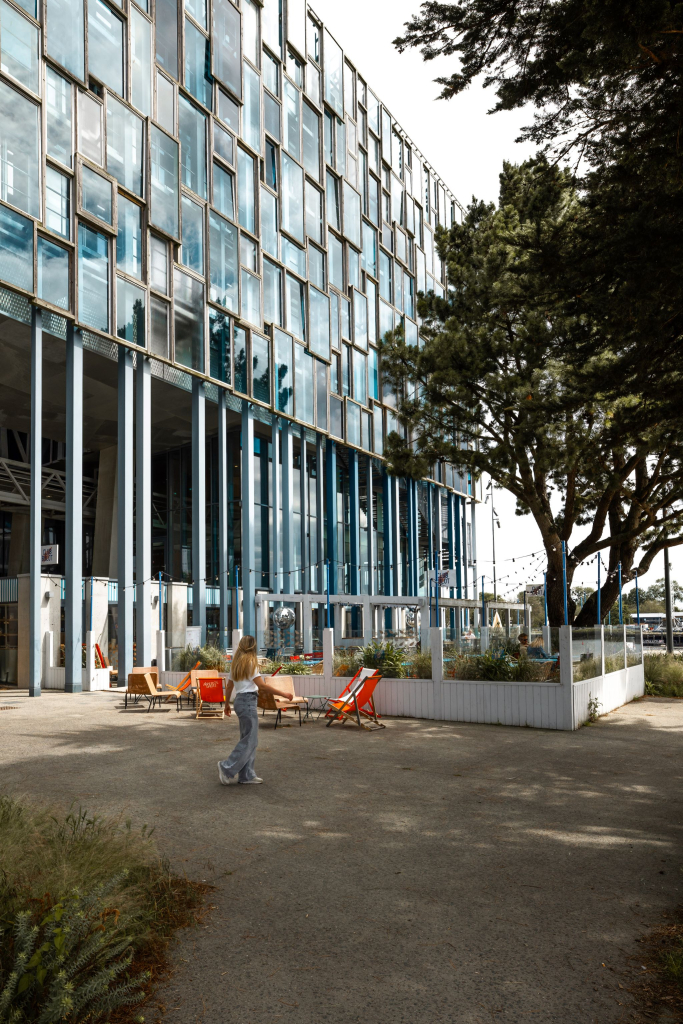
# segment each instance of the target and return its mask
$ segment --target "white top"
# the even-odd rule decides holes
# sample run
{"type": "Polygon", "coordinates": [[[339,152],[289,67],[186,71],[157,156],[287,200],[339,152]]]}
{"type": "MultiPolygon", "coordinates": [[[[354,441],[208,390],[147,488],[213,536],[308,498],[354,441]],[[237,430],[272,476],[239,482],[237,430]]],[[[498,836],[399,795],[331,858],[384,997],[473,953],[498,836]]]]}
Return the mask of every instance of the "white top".
{"type": "Polygon", "coordinates": [[[240,693],[258,692],[258,688],[253,680],[261,674],[258,669],[253,675],[239,681],[234,681],[230,674],[228,678],[233,683],[235,696],[240,693]]]}

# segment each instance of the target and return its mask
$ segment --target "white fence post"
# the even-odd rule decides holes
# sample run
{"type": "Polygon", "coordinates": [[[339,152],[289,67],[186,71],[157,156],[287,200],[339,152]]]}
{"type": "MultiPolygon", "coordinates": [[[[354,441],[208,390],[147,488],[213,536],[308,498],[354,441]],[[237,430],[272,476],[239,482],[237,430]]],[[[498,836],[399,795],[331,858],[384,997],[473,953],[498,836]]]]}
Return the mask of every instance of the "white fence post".
{"type": "Polygon", "coordinates": [[[244,632],[240,629],[232,629],[232,640],[233,656],[241,640],[244,632]]]}
{"type": "Polygon", "coordinates": [[[572,626],[560,626],[559,631],[559,648],[560,682],[563,690],[565,717],[564,729],[573,730],[577,728],[574,711],[572,673],[572,626]]]}
{"type": "Polygon", "coordinates": [[[489,647],[489,626],[480,626],[480,649],[483,654],[489,647]]]}
{"type": "Polygon", "coordinates": [[[548,625],[543,625],[542,630],[543,648],[547,653],[551,654],[551,627],[548,625]]]}
{"type": "Polygon", "coordinates": [[[624,669],[626,669],[628,665],[627,642],[627,638],[626,625],[624,624],[622,625],[623,637],[624,665],[624,669]]]}
{"type": "Polygon", "coordinates": [[[433,695],[433,714],[435,720],[443,720],[445,716],[443,686],[443,636],[441,628],[433,627],[430,631],[430,640],[432,671],[433,695]]]}
{"type": "Polygon", "coordinates": [[[603,677],[605,673],[605,640],[604,625],[600,624],[600,629],[601,657],[601,669],[600,673],[603,677]]]}
{"type": "Polygon", "coordinates": [[[165,636],[165,631],[161,630],[157,630],[156,635],[156,659],[158,672],[166,671],[165,636]]]}
{"type": "Polygon", "coordinates": [[[323,672],[326,679],[331,678],[333,673],[334,651],[334,628],[323,628],[322,633],[323,661],[323,672]]]}

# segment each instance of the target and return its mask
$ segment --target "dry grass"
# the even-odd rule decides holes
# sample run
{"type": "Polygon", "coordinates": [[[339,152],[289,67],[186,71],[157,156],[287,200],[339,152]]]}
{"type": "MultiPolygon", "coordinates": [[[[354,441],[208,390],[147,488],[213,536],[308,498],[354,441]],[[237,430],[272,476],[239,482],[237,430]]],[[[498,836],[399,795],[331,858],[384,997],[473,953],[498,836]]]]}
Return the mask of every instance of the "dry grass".
{"type": "Polygon", "coordinates": [[[671,654],[645,654],[644,659],[644,667],[646,691],[649,695],[671,697],[683,697],[683,655],[671,654]]]}
{"type": "Polygon", "coordinates": [[[636,983],[628,988],[635,1002],[626,1019],[633,1024],[650,1024],[659,1020],[674,1021],[683,1020],[683,910],[679,909],[677,913],[666,919],[662,926],[637,941],[639,945],[638,952],[632,959],[638,973],[636,983]]]}

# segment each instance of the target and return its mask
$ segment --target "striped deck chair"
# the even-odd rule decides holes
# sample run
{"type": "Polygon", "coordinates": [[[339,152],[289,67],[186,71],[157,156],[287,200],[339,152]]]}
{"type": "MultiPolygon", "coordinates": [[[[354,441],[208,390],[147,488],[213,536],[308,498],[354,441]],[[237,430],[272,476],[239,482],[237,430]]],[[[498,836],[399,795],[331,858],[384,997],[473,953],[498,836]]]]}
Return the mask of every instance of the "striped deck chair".
{"type": "Polygon", "coordinates": [[[372,730],[386,727],[379,720],[375,709],[373,696],[375,688],[382,677],[377,669],[361,668],[344,689],[338,698],[329,700],[327,704],[326,717],[330,719],[327,724],[328,728],[336,721],[346,722],[355,720],[359,727],[372,730]]]}

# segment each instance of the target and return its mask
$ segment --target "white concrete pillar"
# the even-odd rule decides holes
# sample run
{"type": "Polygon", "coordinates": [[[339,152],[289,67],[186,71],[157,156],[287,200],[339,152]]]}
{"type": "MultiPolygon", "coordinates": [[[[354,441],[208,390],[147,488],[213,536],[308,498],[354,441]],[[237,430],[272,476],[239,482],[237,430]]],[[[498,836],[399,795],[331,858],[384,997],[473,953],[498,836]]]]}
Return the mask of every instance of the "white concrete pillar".
{"type": "Polygon", "coordinates": [[[187,596],[188,584],[179,582],[168,582],[166,586],[166,602],[167,606],[166,625],[168,648],[180,648],[185,646],[186,642],[187,616],[187,596]]]}
{"type": "Polygon", "coordinates": [[[331,628],[323,628],[322,633],[323,667],[324,675],[326,679],[331,678],[333,673],[334,651],[334,630],[331,628]]]}

